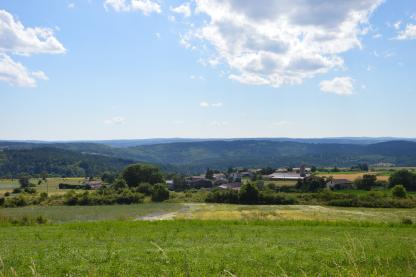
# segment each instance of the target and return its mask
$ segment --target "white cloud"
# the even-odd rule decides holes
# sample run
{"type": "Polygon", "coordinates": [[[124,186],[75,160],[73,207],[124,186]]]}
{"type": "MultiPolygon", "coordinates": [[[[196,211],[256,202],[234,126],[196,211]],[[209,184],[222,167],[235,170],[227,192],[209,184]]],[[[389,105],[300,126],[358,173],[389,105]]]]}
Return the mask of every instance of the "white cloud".
{"type": "Polygon", "coordinates": [[[175,13],[180,14],[181,14],[186,17],[190,17],[192,15],[191,6],[190,8],[190,3],[184,3],[176,7],[171,7],[170,10],[175,13]]]}
{"type": "Polygon", "coordinates": [[[8,56],[4,54],[0,54],[0,81],[7,82],[10,86],[29,87],[36,87],[36,81],[34,77],[30,73],[25,66],[20,63],[14,61],[8,56]]]}
{"type": "Polygon", "coordinates": [[[200,105],[200,107],[206,108],[210,106],[209,103],[204,101],[205,102],[201,102],[200,105]]]}
{"type": "Polygon", "coordinates": [[[396,38],[398,40],[411,40],[416,39],[416,24],[407,24],[404,30],[401,30],[398,34],[396,38]]]}
{"type": "Polygon", "coordinates": [[[66,6],[70,9],[71,9],[75,8],[75,4],[74,3],[70,3],[66,6]]]}
{"type": "Polygon", "coordinates": [[[32,76],[33,76],[38,79],[43,80],[49,80],[48,76],[42,71],[40,70],[38,71],[32,72],[32,76]]]}
{"type": "Polygon", "coordinates": [[[204,101],[200,103],[200,106],[204,108],[212,107],[216,108],[220,108],[224,105],[223,104],[222,102],[213,103],[211,104],[205,101],[204,101]]]}
{"type": "Polygon", "coordinates": [[[66,49],[55,37],[52,29],[37,27],[32,28],[24,26],[20,21],[16,20],[11,14],[4,10],[0,10],[0,81],[7,82],[10,86],[29,87],[36,87],[36,79],[48,80],[47,75],[42,71],[31,72],[22,64],[13,60],[8,54],[31,56],[33,54],[56,54],[65,53],[66,49]]]}
{"type": "Polygon", "coordinates": [[[114,125],[124,125],[126,123],[126,119],[124,117],[120,116],[116,116],[104,121],[105,124],[114,125]]]}
{"type": "Polygon", "coordinates": [[[372,36],[375,40],[376,39],[381,38],[383,35],[379,33],[377,33],[372,36]]]}
{"type": "Polygon", "coordinates": [[[43,53],[56,54],[65,53],[66,50],[54,35],[53,30],[49,28],[33,27],[35,28],[26,27],[19,21],[14,19],[14,18],[11,14],[4,10],[0,10],[0,52],[5,53],[10,53],[22,55],[27,55],[43,53]]]}
{"type": "Polygon", "coordinates": [[[321,91],[329,93],[333,93],[339,95],[351,95],[353,94],[354,86],[354,80],[350,77],[337,77],[331,80],[325,80],[321,82],[320,83],[320,87],[321,91]]]}
{"type": "Polygon", "coordinates": [[[156,38],[160,39],[161,38],[161,34],[157,32],[158,33],[155,33],[156,38]]]}
{"type": "Polygon", "coordinates": [[[162,12],[160,4],[154,1],[150,0],[106,0],[104,3],[104,7],[105,7],[107,11],[110,7],[111,8],[118,12],[127,12],[134,11],[141,12],[145,15],[149,15],[153,13],[160,13],[162,12]]]}
{"type": "Polygon", "coordinates": [[[398,21],[393,24],[394,29],[399,30],[401,26],[402,22],[400,21],[398,21]]]}
{"type": "Polygon", "coordinates": [[[206,43],[212,48],[206,53],[202,53],[209,58],[228,65],[232,72],[228,78],[247,84],[269,85],[277,87],[283,84],[298,84],[304,80],[343,66],[343,59],[339,55],[355,47],[361,47],[359,37],[366,32],[370,14],[381,4],[383,0],[351,0],[347,1],[321,0],[317,1],[307,0],[267,0],[260,4],[256,1],[248,0],[195,0],[195,13],[209,17],[200,26],[190,29],[188,35],[183,35],[181,39],[187,41],[181,43],[186,46],[192,45],[201,50],[206,43]]]}
{"type": "Polygon", "coordinates": [[[221,127],[229,125],[229,122],[225,121],[212,121],[211,120],[210,125],[216,127],[221,127]]]}

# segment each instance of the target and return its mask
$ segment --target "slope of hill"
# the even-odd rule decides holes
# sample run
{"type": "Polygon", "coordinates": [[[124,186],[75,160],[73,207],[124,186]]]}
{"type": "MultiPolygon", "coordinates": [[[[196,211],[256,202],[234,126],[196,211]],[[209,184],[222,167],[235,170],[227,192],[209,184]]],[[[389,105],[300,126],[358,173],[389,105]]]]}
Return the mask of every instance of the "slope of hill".
{"type": "Polygon", "coordinates": [[[15,143],[7,145],[4,141],[0,144],[3,148],[3,159],[0,154],[0,162],[4,164],[0,168],[0,174],[22,172],[42,172],[38,167],[47,168],[61,175],[84,175],[89,170],[79,166],[80,161],[87,160],[95,172],[111,169],[115,170],[130,162],[144,162],[162,165],[165,170],[189,173],[203,172],[207,167],[218,169],[224,169],[228,167],[261,167],[298,166],[302,163],[310,165],[330,167],[334,166],[347,167],[361,163],[376,164],[381,162],[395,164],[399,166],[416,166],[416,143],[409,141],[393,141],[370,144],[314,143],[304,143],[289,141],[246,140],[223,140],[219,141],[201,141],[168,143],[145,145],[133,147],[114,147],[97,143],[15,143]],[[49,162],[55,164],[64,163],[58,169],[44,164],[49,162]]]}
{"type": "Polygon", "coordinates": [[[38,147],[30,149],[8,150],[0,151],[0,176],[17,176],[23,174],[36,175],[45,172],[51,175],[55,175],[68,177],[77,176],[97,176],[107,171],[113,172],[121,170],[123,167],[132,162],[118,158],[101,156],[102,155],[83,154],[79,152],[48,147],[38,147]]]}

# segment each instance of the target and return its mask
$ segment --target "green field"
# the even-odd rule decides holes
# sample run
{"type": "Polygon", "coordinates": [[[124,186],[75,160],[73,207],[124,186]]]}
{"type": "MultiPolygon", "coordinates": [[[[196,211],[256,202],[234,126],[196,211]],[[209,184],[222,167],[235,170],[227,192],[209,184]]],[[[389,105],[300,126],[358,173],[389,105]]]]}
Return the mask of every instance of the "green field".
{"type": "Polygon", "coordinates": [[[130,222],[123,221],[111,222],[69,223],[58,225],[0,227],[0,254],[3,264],[0,273],[6,276],[31,276],[319,276],[414,276],[416,269],[416,239],[414,226],[343,223],[319,223],[312,221],[216,221],[175,220],[151,222],[144,221],[130,222]]]}
{"type": "MultiPolygon", "coordinates": [[[[71,178],[47,178],[47,182],[43,182],[39,185],[37,185],[40,179],[34,178],[30,179],[31,184],[36,184],[35,189],[39,192],[47,192],[51,194],[61,193],[65,193],[67,190],[59,190],[58,186],[60,182],[61,183],[74,184],[79,184],[83,182],[85,178],[79,177],[75,177],[71,178]]],[[[19,184],[18,179],[0,179],[0,193],[12,192],[14,188],[18,188],[19,184]]]]}

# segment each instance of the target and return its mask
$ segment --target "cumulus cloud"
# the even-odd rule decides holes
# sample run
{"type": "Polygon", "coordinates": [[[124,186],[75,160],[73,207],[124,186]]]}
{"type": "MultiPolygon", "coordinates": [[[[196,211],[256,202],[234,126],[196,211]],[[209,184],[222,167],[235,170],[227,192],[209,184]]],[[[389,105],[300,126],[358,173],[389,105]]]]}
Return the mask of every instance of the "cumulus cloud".
{"type": "Polygon", "coordinates": [[[11,14],[4,10],[0,10],[0,81],[7,82],[10,86],[29,87],[36,87],[36,80],[48,80],[47,76],[42,70],[31,72],[22,64],[13,60],[10,55],[19,55],[30,56],[34,54],[60,54],[67,51],[54,35],[53,30],[48,28],[34,27],[35,28],[26,27],[19,21],[14,18],[11,14]]]}
{"type": "Polygon", "coordinates": [[[277,87],[283,84],[299,84],[304,80],[343,66],[343,59],[339,55],[355,47],[361,47],[360,36],[364,34],[368,28],[368,19],[372,12],[381,4],[382,0],[282,0],[264,0],[261,5],[256,1],[248,0],[195,0],[195,13],[206,17],[199,26],[190,29],[187,35],[182,36],[183,44],[188,46],[192,45],[199,49],[204,49],[206,44],[211,47],[206,54],[208,59],[215,60],[229,66],[232,72],[228,78],[245,84],[268,85],[277,87]]]}
{"type": "Polygon", "coordinates": [[[223,106],[223,103],[221,102],[213,103],[211,104],[205,101],[204,101],[200,103],[200,106],[204,108],[212,107],[217,108],[219,108],[223,106]]]}
{"type": "Polygon", "coordinates": [[[407,24],[405,28],[406,29],[401,30],[398,34],[396,38],[398,40],[412,40],[416,39],[416,24],[407,24]]]}
{"type": "Polygon", "coordinates": [[[321,91],[329,93],[333,93],[339,95],[349,95],[353,94],[354,86],[354,80],[350,77],[337,77],[331,80],[325,80],[321,82],[320,83],[320,87],[321,91]]]}
{"type": "Polygon", "coordinates": [[[207,108],[205,107],[209,107],[209,103],[204,101],[205,102],[201,102],[200,105],[200,107],[207,108]]]}
{"type": "Polygon", "coordinates": [[[171,7],[170,10],[175,13],[180,14],[186,17],[190,17],[192,14],[190,3],[184,3],[176,7],[171,7]]]}
{"type": "Polygon", "coordinates": [[[124,125],[126,123],[126,119],[124,117],[120,116],[116,116],[106,120],[105,119],[104,123],[110,125],[124,125]]]}
{"type": "Polygon", "coordinates": [[[143,13],[145,15],[149,15],[153,13],[160,13],[162,12],[160,4],[154,1],[150,0],[107,0],[104,2],[104,6],[108,11],[109,7],[118,12],[126,12],[135,11],[143,13]]]}
{"type": "Polygon", "coordinates": [[[27,28],[19,21],[14,19],[14,18],[11,14],[4,10],[0,10],[0,52],[5,53],[10,53],[22,55],[28,55],[44,53],[51,54],[56,54],[65,53],[65,48],[54,35],[53,29],[39,27],[27,28]]]}

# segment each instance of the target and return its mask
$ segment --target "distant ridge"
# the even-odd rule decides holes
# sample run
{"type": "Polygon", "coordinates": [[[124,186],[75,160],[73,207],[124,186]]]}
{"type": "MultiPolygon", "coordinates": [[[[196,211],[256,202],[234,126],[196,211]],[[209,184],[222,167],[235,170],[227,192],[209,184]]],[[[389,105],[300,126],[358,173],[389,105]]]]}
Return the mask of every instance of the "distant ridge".
{"type": "Polygon", "coordinates": [[[157,164],[170,171],[189,173],[197,173],[205,171],[207,167],[215,169],[224,169],[230,167],[263,167],[298,166],[302,163],[322,167],[348,167],[362,163],[372,164],[387,163],[399,166],[416,166],[416,142],[409,140],[401,140],[385,141],[381,138],[372,139],[366,138],[332,138],[328,139],[307,139],[283,141],[279,139],[253,139],[201,140],[183,141],[176,139],[174,143],[165,141],[157,143],[129,147],[125,146],[120,147],[120,142],[115,145],[97,142],[61,142],[57,143],[45,142],[40,143],[16,142],[0,141],[0,166],[7,167],[8,160],[7,153],[12,149],[16,155],[22,154],[19,159],[21,163],[25,163],[25,154],[34,157],[32,152],[37,150],[37,154],[41,156],[42,149],[60,149],[71,152],[60,153],[59,157],[65,160],[65,155],[73,156],[76,152],[85,156],[77,156],[78,161],[82,161],[88,158],[89,163],[94,163],[94,157],[98,158],[101,156],[107,158],[106,164],[124,164],[128,161],[133,162],[144,162],[157,164]],[[115,161],[107,159],[122,159],[121,163],[115,161]],[[351,140],[355,143],[343,143],[351,140]]]}

